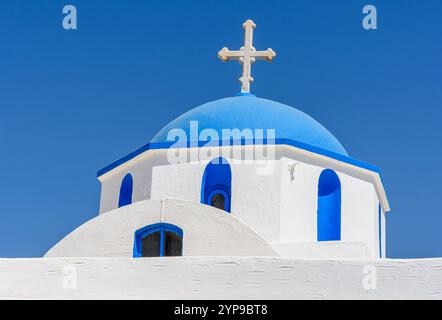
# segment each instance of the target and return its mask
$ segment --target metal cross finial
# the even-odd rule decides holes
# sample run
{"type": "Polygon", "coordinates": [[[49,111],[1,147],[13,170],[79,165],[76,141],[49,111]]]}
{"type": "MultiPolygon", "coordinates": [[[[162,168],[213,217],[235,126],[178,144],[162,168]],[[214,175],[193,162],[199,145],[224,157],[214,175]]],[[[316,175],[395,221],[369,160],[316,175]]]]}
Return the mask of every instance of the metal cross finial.
{"type": "Polygon", "coordinates": [[[245,35],[244,46],[240,48],[240,50],[235,51],[231,51],[225,47],[220,50],[217,56],[224,62],[231,60],[238,60],[242,64],[243,68],[243,73],[239,80],[242,85],[241,92],[246,93],[250,93],[250,83],[254,80],[251,74],[251,65],[257,60],[266,60],[270,63],[277,54],[270,48],[264,51],[257,51],[253,46],[253,31],[256,27],[255,23],[251,20],[247,20],[243,25],[245,31],[245,35]]]}

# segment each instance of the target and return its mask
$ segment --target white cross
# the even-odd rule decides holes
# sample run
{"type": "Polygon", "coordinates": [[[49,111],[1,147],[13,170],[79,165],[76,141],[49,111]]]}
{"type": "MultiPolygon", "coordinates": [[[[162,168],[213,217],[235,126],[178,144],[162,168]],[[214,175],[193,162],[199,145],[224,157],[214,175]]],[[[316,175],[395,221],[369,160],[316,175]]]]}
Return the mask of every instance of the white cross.
{"type": "Polygon", "coordinates": [[[256,27],[255,23],[251,20],[247,20],[243,25],[245,32],[245,37],[244,46],[240,48],[240,50],[235,51],[231,51],[225,47],[220,50],[217,56],[224,62],[231,60],[239,60],[243,67],[243,72],[242,77],[238,79],[242,85],[241,92],[246,93],[250,93],[250,83],[254,80],[251,74],[251,65],[257,60],[266,60],[270,63],[277,54],[270,48],[264,51],[257,51],[253,46],[253,31],[256,27]]]}

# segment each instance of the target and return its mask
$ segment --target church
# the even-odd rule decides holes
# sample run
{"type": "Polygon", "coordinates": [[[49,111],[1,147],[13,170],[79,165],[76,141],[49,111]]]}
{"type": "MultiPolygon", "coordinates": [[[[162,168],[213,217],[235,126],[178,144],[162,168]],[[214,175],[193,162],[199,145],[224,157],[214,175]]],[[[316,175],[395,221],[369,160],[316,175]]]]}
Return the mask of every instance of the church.
{"type": "Polygon", "coordinates": [[[224,47],[218,54],[222,61],[239,60],[243,68],[240,93],[235,96],[209,102],[188,111],[168,124],[146,145],[99,171],[98,178],[101,183],[100,216],[77,229],[48,252],[46,257],[84,256],[93,257],[215,256],[272,256],[298,258],[385,258],[385,215],[390,209],[379,170],[373,166],[351,158],[338,140],[323,126],[302,111],[278,102],[257,97],[250,92],[252,63],[258,60],[272,61],[276,54],[272,49],[256,51],[252,43],[255,24],[249,20],[244,23],[245,43],[240,50],[234,52],[224,47]]]}
{"type": "Polygon", "coordinates": [[[390,208],[380,170],[374,166],[351,157],[337,138],[322,125],[302,111],[282,103],[255,96],[250,89],[253,82],[251,67],[257,60],[272,61],[277,55],[272,49],[258,51],[253,46],[254,21],[248,20],[243,24],[245,43],[239,50],[220,49],[218,56],[222,62],[237,61],[242,66],[241,89],[237,95],[209,102],[191,109],[166,125],[145,145],[98,171],[101,188],[99,215],[73,231],[53,247],[40,259],[24,259],[22,268],[15,268],[18,262],[0,258],[0,278],[10,284],[7,289],[0,289],[2,296],[26,298],[64,298],[217,299],[404,298],[431,297],[441,298],[440,259],[401,261],[386,259],[386,216],[390,208]],[[67,265],[74,267],[78,285],[74,291],[62,288],[63,268],[67,265]],[[375,285],[368,288],[363,285],[367,266],[373,267],[375,285]],[[30,284],[18,280],[24,273],[28,277],[41,275],[30,284]],[[409,264],[415,265],[414,275],[410,274],[409,264]]]}

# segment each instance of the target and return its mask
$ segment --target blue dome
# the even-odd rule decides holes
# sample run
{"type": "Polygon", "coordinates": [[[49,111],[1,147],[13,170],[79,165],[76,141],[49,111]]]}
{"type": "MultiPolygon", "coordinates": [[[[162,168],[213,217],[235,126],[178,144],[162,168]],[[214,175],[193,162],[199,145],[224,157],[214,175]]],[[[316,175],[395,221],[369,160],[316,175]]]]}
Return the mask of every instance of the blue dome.
{"type": "MultiPolygon", "coordinates": [[[[270,100],[259,98],[252,95],[244,95],[216,100],[199,106],[185,113],[174,120],[164,127],[151,141],[151,143],[171,143],[167,139],[168,132],[173,129],[183,129],[190,138],[190,121],[198,121],[198,128],[199,132],[204,129],[215,129],[220,137],[222,136],[222,129],[264,129],[275,129],[276,140],[281,139],[293,140],[311,146],[346,156],[348,155],[344,148],[336,138],[323,126],[318,122],[306,114],[292,107],[270,100]]],[[[265,131],[263,136],[266,137],[265,131]]]]}

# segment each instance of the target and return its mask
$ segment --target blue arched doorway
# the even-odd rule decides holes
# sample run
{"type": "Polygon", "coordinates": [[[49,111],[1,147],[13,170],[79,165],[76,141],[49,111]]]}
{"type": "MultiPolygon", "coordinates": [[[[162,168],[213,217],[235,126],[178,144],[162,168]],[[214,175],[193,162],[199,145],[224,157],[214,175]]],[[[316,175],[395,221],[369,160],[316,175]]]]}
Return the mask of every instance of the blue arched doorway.
{"type": "Polygon", "coordinates": [[[218,208],[230,213],[231,209],[231,168],[227,160],[221,157],[214,159],[206,166],[202,180],[201,195],[201,203],[203,203],[218,208]]]}
{"type": "Polygon", "coordinates": [[[327,169],[320,174],[318,185],[318,193],[317,226],[317,237],[318,241],[337,241],[341,239],[341,184],[338,176],[333,170],[327,169]]]}
{"type": "Polygon", "coordinates": [[[128,205],[132,203],[133,183],[133,179],[131,174],[127,174],[124,178],[121,184],[119,197],[119,201],[118,208],[128,205]]]}

